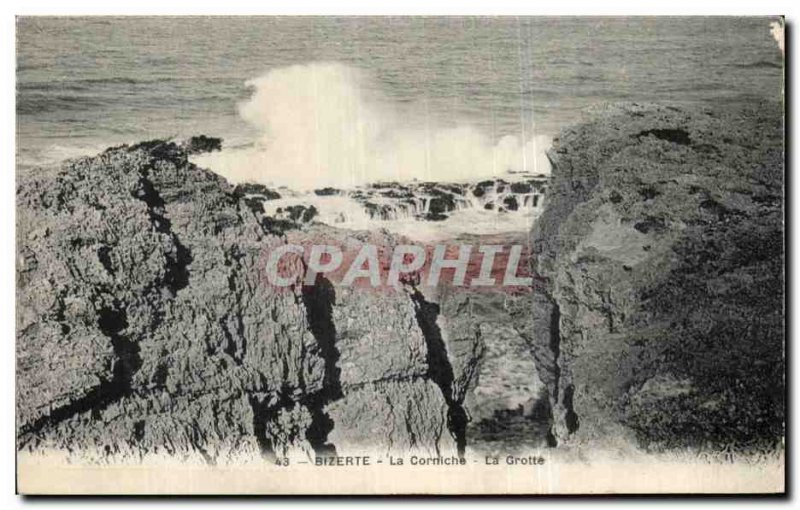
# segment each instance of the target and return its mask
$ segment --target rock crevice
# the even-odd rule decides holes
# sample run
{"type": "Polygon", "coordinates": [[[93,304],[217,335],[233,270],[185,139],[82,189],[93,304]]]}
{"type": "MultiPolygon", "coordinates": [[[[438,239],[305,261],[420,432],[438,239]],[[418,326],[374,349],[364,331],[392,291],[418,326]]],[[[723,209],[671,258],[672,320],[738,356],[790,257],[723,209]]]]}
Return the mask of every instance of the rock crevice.
{"type": "MultiPolygon", "coordinates": [[[[320,276],[313,286],[277,289],[265,279],[265,264],[271,249],[286,242],[307,242],[331,234],[353,242],[353,237],[319,225],[293,225],[276,237],[263,229],[263,217],[219,177],[188,162],[186,146],[156,141],[110,149],[95,157],[68,162],[59,170],[24,176],[17,189],[19,240],[17,342],[18,370],[18,447],[33,450],[58,449],[82,461],[111,462],[144,460],[166,454],[209,465],[289,457],[387,451],[446,452],[457,449],[447,430],[448,405],[440,388],[430,379],[427,346],[405,293],[374,296],[342,291],[320,276]]],[[[374,243],[389,245],[395,241],[383,237],[374,243]]]]}
{"type": "Polygon", "coordinates": [[[414,304],[416,318],[426,343],[428,354],[427,358],[428,370],[428,376],[441,390],[448,408],[447,415],[447,427],[455,442],[459,454],[463,456],[466,445],[466,436],[467,414],[460,401],[455,393],[453,368],[447,350],[437,319],[440,313],[440,307],[435,303],[426,301],[425,296],[417,289],[412,287],[410,293],[411,299],[414,304]]]}

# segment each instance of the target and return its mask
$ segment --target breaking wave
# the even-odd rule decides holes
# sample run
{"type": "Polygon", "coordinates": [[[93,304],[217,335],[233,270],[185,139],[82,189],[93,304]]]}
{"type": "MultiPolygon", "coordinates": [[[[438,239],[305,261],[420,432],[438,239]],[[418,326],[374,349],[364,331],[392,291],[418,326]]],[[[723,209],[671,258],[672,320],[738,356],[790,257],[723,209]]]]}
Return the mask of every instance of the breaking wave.
{"type": "MultiPolygon", "coordinates": [[[[258,130],[259,136],[252,144],[196,157],[195,163],[213,170],[235,183],[248,182],[306,190],[324,187],[350,188],[376,181],[411,181],[466,182],[513,173],[547,174],[551,168],[544,152],[550,145],[550,137],[537,135],[525,139],[510,134],[496,140],[469,123],[443,123],[427,112],[422,105],[399,104],[388,99],[365,71],[337,63],[313,63],[276,69],[247,83],[254,91],[251,99],[239,105],[240,116],[258,130]]],[[[533,125],[525,129],[534,134],[533,125]]]]}

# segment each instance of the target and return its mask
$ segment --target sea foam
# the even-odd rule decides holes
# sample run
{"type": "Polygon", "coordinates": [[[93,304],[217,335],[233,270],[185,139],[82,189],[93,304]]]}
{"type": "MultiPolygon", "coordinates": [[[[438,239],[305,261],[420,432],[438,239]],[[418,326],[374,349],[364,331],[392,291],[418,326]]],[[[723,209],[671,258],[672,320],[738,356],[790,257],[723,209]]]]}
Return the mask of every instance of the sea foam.
{"type": "Polygon", "coordinates": [[[426,111],[423,104],[402,104],[391,100],[382,92],[373,78],[365,71],[337,63],[312,63],[275,69],[246,83],[253,89],[252,97],[238,106],[241,117],[261,133],[248,147],[231,148],[194,158],[195,163],[211,169],[235,183],[248,182],[306,190],[324,187],[349,188],[377,181],[412,181],[465,182],[517,172],[545,174],[551,170],[545,152],[551,141],[549,136],[535,133],[534,126],[525,126],[526,138],[508,134],[496,140],[466,120],[442,122],[426,111]]]}

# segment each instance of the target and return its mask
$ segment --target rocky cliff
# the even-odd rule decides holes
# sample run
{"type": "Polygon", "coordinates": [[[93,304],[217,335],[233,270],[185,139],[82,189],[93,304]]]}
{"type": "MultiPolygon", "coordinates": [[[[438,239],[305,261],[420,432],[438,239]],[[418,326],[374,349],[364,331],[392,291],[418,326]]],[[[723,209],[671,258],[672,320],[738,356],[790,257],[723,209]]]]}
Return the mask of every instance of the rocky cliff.
{"type": "Polygon", "coordinates": [[[535,282],[532,331],[528,333],[554,409],[554,434],[561,443],[614,440],[623,436],[648,447],[699,446],[760,446],[778,443],[783,434],[784,404],[784,340],[783,121],[779,106],[761,103],[745,110],[688,112],[677,108],[633,104],[597,110],[588,122],[562,132],[550,152],[553,174],[545,211],[532,230],[535,282]]]}
{"type": "MultiPolygon", "coordinates": [[[[286,243],[305,245],[324,240],[356,250],[364,242],[388,248],[404,241],[384,231],[353,232],[316,223],[310,207],[277,218],[264,210],[265,190],[231,186],[223,179],[188,162],[190,152],[219,148],[216,139],[198,138],[185,144],[157,141],[110,149],[99,155],[19,177],[17,192],[17,447],[34,452],[54,448],[82,461],[141,461],[167,454],[187,462],[222,464],[284,457],[372,452],[447,455],[470,450],[508,452],[530,447],[618,441],[649,447],[771,445],[783,435],[784,391],[783,125],[778,107],[760,104],[744,111],[688,112],[671,107],[628,105],[598,110],[585,124],[563,131],[550,153],[553,170],[543,214],[532,230],[534,285],[530,291],[433,289],[409,286],[372,292],[343,287],[319,276],[313,285],[302,285],[307,260],[285,258],[300,273],[297,283],[283,290],[268,283],[265,263],[271,250],[286,243]]],[[[522,243],[513,237],[467,240],[495,244],[522,243]]]]}
{"type": "MultiPolygon", "coordinates": [[[[284,229],[278,229],[221,178],[188,162],[187,146],[159,141],[110,149],[95,157],[69,162],[61,169],[21,177],[18,184],[17,353],[18,447],[31,450],[52,449],[69,452],[84,460],[141,460],[164,454],[191,461],[215,464],[290,455],[351,454],[362,450],[446,454],[463,449],[464,428],[453,423],[460,410],[435,370],[448,359],[442,343],[427,330],[438,319],[419,310],[426,303],[405,290],[367,295],[340,291],[322,279],[313,286],[278,289],[266,283],[265,262],[270,249],[288,241],[284,229]]],[[[349,242],[392,243],[365,235],[348,236],[349,242]]],[[[314,237],[313,231],[296,231],[293,238],[314,237]]],[[[304,260],[291,261],[303,271],[304,260]]]]}

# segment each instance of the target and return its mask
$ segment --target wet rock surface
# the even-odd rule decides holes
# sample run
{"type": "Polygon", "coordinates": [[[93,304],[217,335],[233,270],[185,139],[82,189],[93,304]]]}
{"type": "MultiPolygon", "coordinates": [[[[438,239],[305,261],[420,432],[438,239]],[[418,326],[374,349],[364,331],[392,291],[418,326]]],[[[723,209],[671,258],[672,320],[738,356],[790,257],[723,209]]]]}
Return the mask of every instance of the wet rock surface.
{"type": "Polygon", "coordinates": [[[508,180],[499,178],[472,183],[413,182],[409,183],[389,182],[376,183],[347,190],[328,187],[317,189],[312,192],[300,193],[290,190],[280,190],[284,195],[284,201],[270,204],[264,202],[282,198],[278,192],[257,184],[239,184],[236,189],[247,194],[249,200],[269,207],[269,216],[282,217],[287,216],[287,208],[298,207],[311,208],[320,203],[319,198],[335,199],[351,202],[354,208],[322,219],[324,223],[334,225],[351,222],[356,217],[363,217],[368,220],[383,221],[410,220],[435,222],[447,220],[455,212],[469,210],[491,210],[500,213],[531,213],[540,211],[546,194],[548,177],[541,174],[522,173],[507,175],[508,180]]]}
{"type": "Polygon", "coordinates": [[[779,105],[758,104],[742,111],[686,111],[676,108],[646,105],[623,105],[600,110],[588,123],[562,132],[549,153],[554,168],[546,208],[532,231],[535,279],[532,335],[540,374],[548,387],[554,415],[554,434],[561,444],[629,437],[646,447],[712,446],[760,447],[778,442],[783,435],[784,400],[783,124],[779,105]]]}
{"type": "Polygon", "coordinates": [[[490,209],[502,212],[518,210],[522,208],[529,210],[541,207],[547,186],[547,175],[520,174],[511,176],[519,180],[511,184],[503,179],[492,179],[475,184],[469,183],[441,183],[429,182],[404,184],[393,182],[373,184],[352,194],[353,198],[363,205],[373,219],[387,220],[408,216],[425,221],[440,221],[448,218],[449,214],[455,211],[467,209],[490,209]]]}

